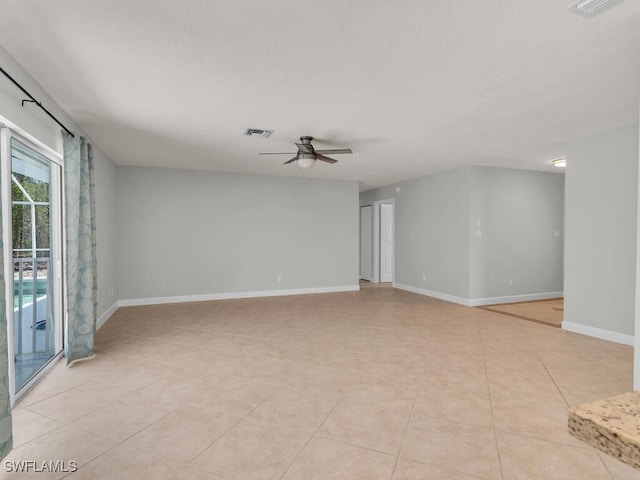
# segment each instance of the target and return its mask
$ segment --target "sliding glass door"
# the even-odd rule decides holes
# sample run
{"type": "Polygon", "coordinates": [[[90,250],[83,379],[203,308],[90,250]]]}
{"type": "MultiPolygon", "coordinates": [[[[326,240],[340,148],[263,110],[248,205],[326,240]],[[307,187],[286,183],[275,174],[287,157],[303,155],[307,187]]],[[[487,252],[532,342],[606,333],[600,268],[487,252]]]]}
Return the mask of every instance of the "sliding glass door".
{"type": "Polygon", "coordinates": [[[13,377],[14,395],[18,397],[45,366],[62,351],[62,289],[61,260],[62,256],[61,227],[61,163],[53,154],[4,128],[3,133],[3,199],[8,208],[3,208],[5,227],[5,246],[11,245],[10,258],[5,257],[7,288],[12,298],[8,299],[9,348],[13,361],[9,371],[13,377]]]}

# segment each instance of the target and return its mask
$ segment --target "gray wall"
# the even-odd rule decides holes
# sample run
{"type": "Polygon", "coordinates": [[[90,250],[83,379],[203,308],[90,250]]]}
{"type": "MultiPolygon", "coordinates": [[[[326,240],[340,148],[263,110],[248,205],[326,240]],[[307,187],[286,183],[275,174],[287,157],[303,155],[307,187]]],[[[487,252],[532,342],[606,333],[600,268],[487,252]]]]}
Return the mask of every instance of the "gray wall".
{"type": "Polygon", "coordinates": [[[472,167],[470,224],[472,231],[470,238],[471,259],[470,276],[470,298],[487,298],[563,292],[563,273],[564,175],[502,168],[472,167]],[[480,232],[480,237],[476,237],[476,231],[480,232]]]}
{"type": "Polygon", "coordinates": [[[463,167],[360,194],[360,204],[365,205],[381,199],[394,198],[396,207],[396,261],[395,282],[412,288],[454,297],[464,303],[479,303],[506,301],[512,297],[561,293],[563,286],[563,255],[564,175],[487,167],[463,167]]]}
{"type": "MultiPolygon", "coordinates": [[[[116,280],[116,246],[114,233],[116,229],[115,208],[115,164],[94,144],[96,188],[98,263],[98,318],[102,319],[115,307],[118,296],[116,280]]],[[[21,107],[21,100],[26,96],[4,76],[0,74],[0,114],[17,127],[55,151],[62,154],[62,140],[59,126],[43,112],[32,104],[21,107]]],[[[69,128],[80,135],[87,136],[75,123],[27,73],[15,61],[6,51],[0,47],[0,64],[39,101],[69,128]]]]}
{"type": "Polygon", "coordinates": [[[638,125],[633,125],[567,142],[566,217],[566,243],[565,260],[566,264],[564,321],[570,324],[599,329],[631,336],[634,335],[635,277],[637,216],[636,212],[638,173],[638,125]]]}
{"type": "Polygon", "coordinates": [[[358,256],[358,186],[356,182],[311,180],[298,178],[131,167],[117,167],[118,213],[118,278],[121,299],[144,299],[243,292],[350,286],[358,288],[358,256]],[[276,282],[279,274],[283,281],[276,282]]]}

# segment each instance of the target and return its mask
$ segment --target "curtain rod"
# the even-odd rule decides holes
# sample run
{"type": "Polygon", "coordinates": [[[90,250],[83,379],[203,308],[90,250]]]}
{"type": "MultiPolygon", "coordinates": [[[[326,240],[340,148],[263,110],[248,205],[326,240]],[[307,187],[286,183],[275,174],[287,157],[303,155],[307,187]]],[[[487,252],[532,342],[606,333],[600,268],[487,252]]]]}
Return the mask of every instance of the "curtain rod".
{"type": "Polygon", "coordinates": [[[52,119],[60,126],[73,138],[75,137],[74,133],[72,132],[64,125],[50,112],[38,101],[8,73],[0,66],[0,71],[29,98],[22,101],[22,105],[23,107],[25,102],[29,102],[34,103],[40,108],[52,119]]]}

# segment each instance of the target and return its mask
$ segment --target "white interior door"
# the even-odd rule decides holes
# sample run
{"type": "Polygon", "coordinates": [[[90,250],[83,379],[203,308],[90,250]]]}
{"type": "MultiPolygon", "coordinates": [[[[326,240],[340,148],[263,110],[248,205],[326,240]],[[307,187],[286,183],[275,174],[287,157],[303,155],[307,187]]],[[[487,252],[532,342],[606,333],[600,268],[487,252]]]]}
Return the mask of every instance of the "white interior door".
{"type": "Polygon", "coordinates": [[[372,281],[373,265],[372,266],[373,252],[373,206],[365,206],[360,208],[360,278],[368,281],[372,281]]]}
{"type": "Polygon", "coordinates": [[[393,282],[393,269],[394,247],[393,243],[394,235],[394,223],[393,204],[380,204],[380,282],[393,282]]]}

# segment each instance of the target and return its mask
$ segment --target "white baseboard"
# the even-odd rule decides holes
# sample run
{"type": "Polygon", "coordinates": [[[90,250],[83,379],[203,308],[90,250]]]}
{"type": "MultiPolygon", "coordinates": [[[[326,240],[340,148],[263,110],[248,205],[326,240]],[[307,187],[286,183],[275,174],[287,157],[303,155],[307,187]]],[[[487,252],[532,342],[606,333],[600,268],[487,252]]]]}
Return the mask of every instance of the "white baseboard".
{"type": "Polygon", "coordinates": [[[634,336],[612,331],[570,322],[564,321],[562,323],[562,329],[568,331],[594,337],[605,340],[630,346],[634,346],[634,336]]]}
{"type": "Polygon", "coordinates": [[[558,292],[547,292],[531,294],[514,295],[510,296],[492,297],[472,299],[469,300],[469,306],[478,306],[499,304],[534,301],[539,300],[545,300],[558,298],[562,298],[564,294],[563,290],[558,292]]]}
{"type": "Polygon", "coordinates": [[[396,288],[414,293],[431,297],[446,301],[455,303],[466,306],[470,306],[470,300],[466,298],[443,293],[420,288],[409,285],[401,284],[393,282],[393,287],[396,288]]]}
{"type": "Polygon", "coordinates": [[[354,291],[360,291],[359,285],[347,285],[345,286],[325,287],[290,289],[259,291],[235,292],[213,294],[191,295],[181,296],[145,298],[120,300],[118,306],[135,306],[150,305],[170,303],[178,303],[217,300],[251,298],[294,295],[322,293],[332,293],[354,291]]]}
{"type": "Polygon", "coordinates": [[[110,307],[97,319],[96,324],[96,330],[97,330],[102,327],[111,316],[119,307],[120,305],[118,301],[117,301],[110,307]]]}
{"type": "Polygon", "coordinates": [[[563,297],[563,292],[550,292],[496,297],[478,298],[472,299],[429,290],[404,284],[394,283],[392,287],[415,293],[440,299],[462,305],[471,307],[478,306],[498,304],[543,300],[563,297]]]}

